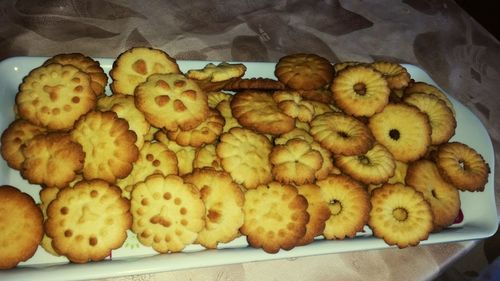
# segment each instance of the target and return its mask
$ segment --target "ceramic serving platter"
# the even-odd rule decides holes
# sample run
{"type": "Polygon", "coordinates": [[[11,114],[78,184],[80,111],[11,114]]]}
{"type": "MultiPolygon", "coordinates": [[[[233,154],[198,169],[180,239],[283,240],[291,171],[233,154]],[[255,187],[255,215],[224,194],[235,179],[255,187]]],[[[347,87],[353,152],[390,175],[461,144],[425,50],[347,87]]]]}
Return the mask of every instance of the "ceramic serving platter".
{"type": "MultiPolygon", "coordinates": [[[[329,241],[319,238],[311,244],[275,254],[267,254],[262,250],[249,247],[243,236],[227,244],[222,245],[216,250],[206,250],[198,245],[188,246],[182,253],[168,254],[158,254],[150,248],[140,245],[134,234],[130,232],[126,241],[121,248],[112,252],[105,261],[82,264],[71,264],[65,257],[56,257],[47,253],[40,247],[32,258],[20,264],[14,269],[0,271],[0,280],[79,280],[148,273],[227,264],[276,259],[385,248],[389,247],[383,240],[373,237],[369,228],[365,226],[365,231],[359,233],[356,238],[339,241],[329,241]]],[[[468,109],[452,97],[449,97],[456,110],[457,127],[455,135],[452,140],[465,143],[480,152],[492,169],[484,192],[461,192],[461,209],[464,215],[463,221],[429,237],[422,245],[487,238],[496,232],[498,221],[494,193],[494,153],[492,143],[487,131],[479,119],[468,109]]],[[[29,71],[41,65],[48,58],[38,57],[15,57],[0,62],[0,132],[4,130],[14,119],[13,107],[19,84],[29,71]]],[[[16,186],[33,197],[39,203],[39,186],[30,184],[19,176],[19,172],[9,168],[4,160],[0,158],[0,185],[6,184],[16,186]]],[[[274,78],[274,63],[245,62],[247,69],[245,77],[265,77],[274,78]]],[[[404,65],[414,80],[436,85],[425,71],[413,65],[404,65]]],[[[182,71],[204,67],[208,61],[177,61],[182,71]]],[[[109,58],[98,59],[105,71],[109,72],[114,60],[109,58]]],[[[106,92],[110,94],[109,87],[106,92]]]]}

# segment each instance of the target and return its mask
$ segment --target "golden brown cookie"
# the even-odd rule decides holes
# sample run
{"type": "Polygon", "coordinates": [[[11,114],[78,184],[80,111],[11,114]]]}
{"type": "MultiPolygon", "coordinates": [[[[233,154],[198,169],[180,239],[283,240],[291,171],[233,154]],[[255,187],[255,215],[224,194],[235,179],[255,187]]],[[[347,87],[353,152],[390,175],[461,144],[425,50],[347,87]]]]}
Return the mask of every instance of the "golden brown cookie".
{"type": "Polygon", "coordinates": [[[167,131],[166,133],[168,138],[174,141],[178,144],[182,146],[186,146],[199,147],[206,144],[210,144],[215,142],[222,133],[225,122],[225,119],[221,115],[218,110],[214,109],[209,109],[206,119],[201,122],[198,126],[190,130],[184,130],[178,129],[174,131],[167,131]]]}
{"type": "Polygon", "coordinates": [[[433,215],[433,231],[438,231],[453,224],[459,213],[461,203],[458,189],[451,184],[445,181],[441,176],[436,166],[432,161],[422,159],[410,163],[407,170],[407,174],[405,180],[406,184],[414,188],[423,194],[424,198],[429,202],[433,215]]]}
{"type": "Polygon", "coordinates": [[[145,118],[144,114],[135,107],[134,100],[134,96],[126,95],[116,94],[111,96],[105,96],[98,99],[97,104],[97,110],[102,111],[114,111],[117,115],[119,117],[126,120],[129,124],[129,129],[135,132],[137,137],[136,144],[137,148],[141,148],[144,142],[145,135],[147,135],[150,129],[150,125],[145,118]]]}
{"type": "Polygon", "coordinates": [[[453,112],[455,115],[455,110],[453,105],[449,99],[446,94],[445,94],[439,89],[435,86],[428,84],[424,82],[411,82],[404,90],[404,95],[408,95],[415,92],[427,94],[432,95],[437,97],[441,100],[446,103],[446,104],[453,112]]]}
{"type": "Polygon", "coordinates": [[[208,168],[196,169],[190,174],[184,176],[185,182],[193,184],[200,190],[201,198],[203,201],[206,209],[205,218],[205,226],[199,233],[196,242],[209,249],[215,249],[219,243],[227,243],[235,239],[240,235],[239,228],[243,225],[244,219],[243,213],[244,195],[239,185],[234,182],[229,174],[222,171],[218,171],[208,168]]]}
{"type": "Polygon", "coordinates": [[[110,74],[112,81],[110,88],[114,94],[120,94],[133,95],[137,85],[145,81],[150,75],[160,73],[180,73],[180,70],[175,59],[171,58],[168,54],[161,50],[152,48],[140,47],[134,47],[120,54],[114,62],[110,74]]]}
{"type": "Polygon", "coordinates": [[[331,89],[335,103],[338,107],[342,109],[345,113],[359,117],[364,116],[368,117],[382,110],[389,101],[390,90],[382,74],[370,67],[362,65],[358,65],[349,67],[339,72],[332,82],[331,89]]]}
{"type": "Polygon", "coordinates": [[[14,168],[12,169],[20,170],[24,161],[24,155],[22,154],[22,150],[26,145],[27,142],[37,135],[44,133],[45,129],[42,127],[34,125],[27,121],[22,119],[15,119],[3,132],[1,138],[1,154],[7,163],[9,167],[14,168]]]}
{"type": "Polygon", "coordinates": [[[171,174],[178,174],[178,162],[176,154],[161,142],[148,142],[150,141],[144,143],[143,147],[140,149],[138,159],[134,162],[132,170],[128,176],[122,179],[118,179],[116,183],[122,190],[123,197],[130,198],[130,192],[135,184],[146,179],[149,175],[156,174],[160,174],[165,176],[171,174]]]}
{"type": "Polygon", "coordinates": [[[367,192],[360,183],[345,175],[331,175],[325,179],[315,183],[320,187],[323,201],[327,203],[331,214],[326,224],[323,235],[326,239],[342,239],[355,237],[358,232],[362,231],[368,220],[368,216],[371,206],[369,196],[367,192]]]}
{"type": "Polygon", "coordinates": [[[481,154],[466,144],[459,142],[451,142],[439,146],[435,159],[438,169],[442,177],[447,181],[453,184],[457,188],[463,191],[483,191],[488,180],[489,173],[491,172],[489,165],[485,161],[481,154]]]}
{"type": "Polygon", "coordinates": [[[385,184],[381,187],[373,190],[370,199],[372,206],[368,223],[373,232],[374,236],[381,238],[389,245],[396,245],[400,248],[417,245],[422,241],[427,239],[433,228],[433,217],[431,208],[429,204],[424,198],[422,194],[414,189],[399,183],[397,184],[385,184]]]}
{"type": "Polygon", "coordinates": [[[396,90],[403,89],[408,86],[410,81],[411,77],[407,70],[401,65],[397,63],[390,62],[384,61],[377,61],[370,64],[371,67],[382,73],[383,76],[386,80],[390,89],[394,89],[396,90]]]}
{"type": "Polygon", "coordinates": [[[71,65],[88,74],[90,77],[91,82],[90,85],[96,96],[104,95],[106,86],[108,81],[108,78],[104,71],[99,62],[83,54],[79,53],[68,53],[66,54],[59,54],[52,57],[45,61],[43,65],[47,65],[53,63],[58,63],[62,65],[71,65]]]}
{"type": "Polygon", "coordinates": [[[43,216],[41,211],[31,197],[27,194],[12,186],[4,185],[0,187],[0,228],[1,232],[0,239],[0,269],[8,269],[16,267],[18,263],[29,259],[34,255],[43,236],[43,216]]]}
{"type": "Polygon", "coordinates": [[[353,117],[342,113],[326,113],[316,117],[312,120],[310,132],[314,139],[334,154],[351,155],[358,155],[366,153],[373,145],[375,140],[370,130],[365,124],[353,117]]]}
{"type": "Polygon", "coordinates": [[[180,74],[155,74],[148,77],[146,81],[138,85],[134,93],[135,97],[135,104],[139,110],[143,112],[146,118],[153,126],[171,131],[174,131],[178,129],[189,130],[196,128],[208,115],[209,108],[206,93],[202,91],[194,81],[180,74]]]}
{"type": "Polygon", "coordinates": [[[300,121],[305,122],[310,122],[313,118],[315,114],[314,110],[314,106],[308,101],[302,98],[302,95],[295,91],[277,91],[273,93],[273,97],[274,101],[278,104],[278,108],[282,111],[287,115],[300,121]]]}
{"type": "Polygon", "coordinates": [[[90,79],[89,75],[70,65],[64,65],[54,63],[33,69],[24,79],[19,87],[19,91],[16,96],[16,102],[19,116],[36,125],[46,127],[50,130],[68,130],[72,127],[76,120],[94,108],[96,103],[96,97],[90,85],[90,79]]]}
{"type": "Polygon", "coordinates": [[[315,178],[315,174],[322,166],[323,159],[321,154],[316,150],[314,150],[309,142],[301,139],[290,139],[285,144],[274,146],[269,156],[269,160],[273,166],[271,171],[274,179],[279,182],[289,184],[301,185],[314,182],[315,178]]]}
{"type": "Polygon", "coordinates": [[[309,215],[309,221],[306,226],[306,234],[299,240],[298,245],[305,245],[313,242],[316,237],[322,234],[325,228],[326,222],[331,215],[328,203],[324,200],[322,196],[320,187],[314,184],[305,184],[297,187],[299,194],[305,197],[308,203],[307,211],[309,215]]]}
{"type": "Polygon", "coordinates": [[[308,90],[296,90],[303,98],[307,100],[312,101],[328,104],[330,104],[334,103],[334,102],[331,91],[329,89],[323,88],[322,89],[308,90]]]}
{"type": "Polygon", "coordinates": [[[231,101],[232,114],[242,126],[264,134],[278,135],[288,132],[294,128],[294,118],[287,115],[280,110],[277,104],[273,99],[272,95],[266,92],[256,91],[244,91],[234,95],[231,101]]]}
{"type": "Polygon", "coordinates": [[[31,139],[22,150],[25,159],[22,165],[20,172],[23,178],[27,179],[31,184],[39,184],[43,186],[47,186],[63,188],[75,179],[77,175],[83,168],[85,155],[81,145],[73,140],[69,134],[63,133],[49,133],[38,135],[31,139]]]}
{"type": "Polygon", "coordinates": [[[96,110],[85,115],[76,123],[74,128],[71,132],[72,139],[82,145],[85,156],[85,160],[83,170],[83,175],[86,180],[95,179],[102,179],[113,183],[117,179],[126,177],[131,172],[133,163],[138,159],[139,150],[135,144],[136,140],[136,134],[129,130],[129,126],[127,121],[118,117],[116,113],[112,111],[100,112],[96,110]]]}
{"type": "Polygon", "coordinates": [[[245,74],[246,68],[245,64],[237,63],[232,63],[222,62],[216,65],[212,63],[208,63],[203,69],[192,69],[187,71],[186,76],[191,79],[195,80],[203,91],[208,92],[214,91],[218,91],[224,88],[226,84],[230,83],[240,78],[245,74]]]}
{"type": "Polygon", "coordinates": [[[73,188],[69,187],[60,190],[56,198],[50,204],[47,210],[47,219],[45,223],[46,234],[52,239],[52,246],[57,253],[66,257],[74,263],[83,263],[102,260],[109,255],[111,250],[117,249],[123,245],[127,236],[127,231],[130,227],[132,222],[130,211],[130,202],[121,196],[121,190],[117,187],[102,180],[79,181],[73,188]]]}
{"type": "Polygon", "coordinates": [[[179,252],[183,250],[186,246],[195,242],[199,232],[202,230],[205,224],[205,207],[198,190],[193,184],[186,183],[182,178],[175,175],[170,175],[165,177],[160,175],[152,175],[143,182],[136,184],[131,194],[131,210],[133,217],[132,231],[137,234],[137,238],[141,244],[152,247],[156,251],[160,253],[179,252]]]}
{"type": "Polygon", "coordinates": [[[251,189],[255,188],[259,185],[268,183],[272,180],[272,176],[271,172],[272,166],[269,160],[269,154],[271,153],[272,145],[268,138],[262,135],[247,129],[241,128],[233,128],[228,132],[221,135],[220,141],[217,145],[216,150],[217,156],[221,159],[221,163],[224,170],[232,176],[236,183],[241,184],[247,189],[251,189]]]}
{"type": "Polygon", "coordinates": [[[330,83],[334,74],[334,70],[332,64],[325,58],[315,54],[309,54],[299,53],[284,56],[280,58],[275,68],[275,75],[280,82],[284,83],[287,87],[298,90],[310,90],[322,88],[330,83]]]}
{"type": "Polygon", "coordinates": [[[177,156],[178,162],[178,172],[180,176],[187,174],[192,172],[193,168],[193,162],[195,158],[196,151],[196,147],[186,146],[179,146],[176,142],[169,140],[166,134],[162,131],[158,131],[155,135],[155,140],[160,142],[167,146],[167,148],[175,152],[177,156]]]}
{"type": "Polygon", "coordinates": [[[219,158],[216,153],[216,144],[208,144],[196,149],[195,157],[193,163],[193,167],[196,168],[200,168],[207,167],[211,168],[215,170],[223,170],[221,164],[221,162],[219,158]]]}
{"type": "Polygon", "coordinates": [[[414,106],[398,103],[400,104],[388,104],[383,111],[376,114],[371,117],[368,124],[376,140],[390,151],[396,160],[407,162],[416,160],[424,156],[431,142],[431,127],[427,115],[414,106]]]}
{"type": "Polygon", "coordinates": [[[245,193],[245,201],[243,209],[244,213],[244,223],[240,230],[245,235],[250,246],[257,248],[261,248],[268,253],[277,253],[280,249],[289,250],[295,247],[300,240],[306,233],[306,225],[309,220],[309,216],[307,212],[307,200],[301,195],[294,186],[281,184],[276,182],[271,182],[266,185],[262,185],[245,193]]]}

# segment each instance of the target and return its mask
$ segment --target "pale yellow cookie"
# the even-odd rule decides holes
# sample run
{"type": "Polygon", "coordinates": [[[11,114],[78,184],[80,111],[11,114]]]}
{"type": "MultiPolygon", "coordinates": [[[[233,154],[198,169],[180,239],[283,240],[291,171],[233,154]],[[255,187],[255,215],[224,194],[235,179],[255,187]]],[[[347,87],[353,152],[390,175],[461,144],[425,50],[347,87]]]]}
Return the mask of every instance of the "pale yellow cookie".
{"type": "Polygon", "coordinates": [[[221,91],[217,91],[215,92],[207,92],[207,94],[208,104],[210,108],[216,108],[217,105],[222,101],[230,101],[232,97],[232,95],[228,93],[221,91]]]}
{"type": "Polygon", "coordinates": [[[216,144],[209,144],[202,147],[201,147],[196,150],[195,158],[193,164],[193,168],[198,168],[209,167],[215,170],[223,170],[219,159],[216,153],[216,144]]]}
{"type": "Polygon", "coordinates": [[[236,127],[242,127],[238,122],[237,120],[232,114],[231,108],[229,99],[228,101],[224,100],[224,101],[219,102],[216,107],[217,111],[218,110],[225,120],[225,123],[223,129],[223,133],[228,132],[231,128],[236,127]]]}
{"type": "Polygon", "coordinates": [[[193,184],[186,183],[182,178],[175,175],[169,175],[165,177],[161,175],[152,175],[143,182],[137,183],[131,194],[131,210],[133,217],[132,231],[137,234],[137,238],[141,244],[152,247],[156,251],[160,253],[176,252],[180,252],[188,245],[194,243],[200,231],[204,228],[205,222],[205,207],[198,190],[193,184]]]}
{"type": "Polygon", "coordinates": [[[45,129],[42,127],[34,125],[25,120],[21,119],[17,119],[10,124],[3,132],[1,138],[1,154],[7,163],[9,167],[14,168],[12,169],[20,170],[25,159],[22,153],[22,148],[25,147],[27,142],[37,135],[44,133],[45,129]]]}

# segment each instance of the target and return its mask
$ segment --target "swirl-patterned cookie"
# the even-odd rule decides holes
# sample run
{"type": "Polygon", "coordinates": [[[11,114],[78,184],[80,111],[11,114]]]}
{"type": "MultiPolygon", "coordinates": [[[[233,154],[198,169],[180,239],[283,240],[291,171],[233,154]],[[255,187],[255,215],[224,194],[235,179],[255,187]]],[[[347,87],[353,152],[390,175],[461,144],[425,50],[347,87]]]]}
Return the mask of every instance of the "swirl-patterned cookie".
{"type": "Polygon", "coordinates": [[[54,63],[36,68],[27,75],[19,87],[19,91],[16,96],[16,100],[17,110],[20,117],[36,125],[45,127],[51,130],[69,130],[80,117],[93,109],[96,104],[96,97],[90,85],[90,79],[89,75],[70,65],[63,65],[54,63]]]}
{"type": "Polygon", "coordinates": [[[133,217],[132,231],[137,234],[137,237],[140,243],[146,246],[150,246],[159,253],[178,252],[182,251],[186,246],[195,242],[199,232],[204,228],[205,222],[205,207],[197,187],[192,184],[186,183],[182,178],[175,175],[169,175],[165,177],[161,175],[152,175],[143,182],[136,184],[131,194],[131,210],[133,217]]]}
{"type": "Polygon", "coordinates": [[[309,216],[307,212],[307,200],[301,195],[294,186],[281,184],[276,182],[271,182],[266,185],[262,185],[245,193],[245,201],[243,209],[244,213],[244,223],[240,230],[245,235],[250,246],[263,249],[266,253],[276,253],[281,249],[289,250],[295,247],[301,238],[305,235],[307,222],[309,221],[309,216]]]}
{"type": "Polygon", "coordinates": [[[227,243],[240,236],[239,228],[243,225],[244,219],[243,213],[244,195],[239,185],[234,182],[229,174],[222,171],[218,171],[208,168],[196,169],[190,174],[184,177],[185,182],[193,184],[200,190],[201,198],[203,201],[206,209],[205,222],[205,226],[199,233],[196,242],[207,248],[215,249],[219,243],[227,243]]]}
{"type": "Polygon", "coordinates": [[[83,54],[79,53],[68,53],[66,54],[59,54],[52,57],[45,61],[43,65],[47,65],[53,63],[58,63],[62,65],[71,65],[86,73],[90,76],[90,85],[92,89],[96,96],[104,95],[106,86],[108,81],[108,78],[104,71],[99,62],[83,54]]]}
{"type": "Polygon", "coordinates": [[[161,50],[152,48],[140,47],[134,47],[120,54],[114,62],[110,74],[112,81],[110,88],[114,94],[118,94],[133,95],[136,87],[147,79],[150,75],[160,73],[180,73],[180,70],[175,59],[171,58],[168,54],[161,50]]]}
{"type": "Polygon", "coordinates": [[[215,142],[222,133],[225,122],[224,118],[221,115],[218,110],[214,109],[209,109],[206,119],[201,122],[198,126],[190,130],[184,130],[178,129],[174,131],[167,131],[166,133],[168,138],[174,141],[178,144],[182,146],[186,146],[199,147],[206,144],[210,144],[215,142]]]}
{"type": "Polygon", "coordinates": [[[9,167],[14,168],[12,169],[20,170],[25,158],[21,150],[26,146],[26,143],[34,137],[47,131],[42,127],[34,125],[27,121],[22,119],[15,119],[3,132],[1,138],[1,154],[7,163],[9,167]]]}
{"type": "Polygon", "coordinates": [[[269,160],[269,155],[272,149],[272,145],[268,138],[264,136],[247,129],[241,128],[233,128],[227,133],[222,134],[220,141],[217,145],[216,150],[217,155],[221,160],[222,168],[232,176],[236,183],[241,184],[247,189],[251,189],[255,188],[259,185],[269,183],[272,179],[272,174],[271,172],[272,166],[269,160]]]}
{"type": "Polygon", "coordinates": [[[139,110],[143,112],[147,120],[154,126],[160,128],[164,128],[169,131],[174,131],[178,129],[185,130],[190,130],[196,128],[208,116],[209,110],[206,93],[201,90],[195,82],[180,74],[155,74],[148,77],[146,81],[138,85],[134,92],[135,98],[135,104],[139,110]]]}
{"type": "Polygon", "coordinates": [[[102,260],[109,255],[111,250],[121,247],[127,237],[127,231],[130,227],[132,222],[130,211],[130,202],[121,196],[121,190],[117,187],[102,180],[79,181],[73,188],[69,187],[60,190],[56,198],[50,204],[47,210],[47,219],[45,223],[46,234],[52,239],[52,246],[57,253],[66,257],[74,263],[83,263],[102,260]]]}
{"type": "Polygon", "coordinates": [[[0,187],[0,228],[1,232],[0,239],[0,269],[8,269],[16,267],[18,263],[30,259],[35,253],[42,238],[44,233],[43,226],[43,216],[41,211],[31,197],[27,194],[12,186],[4,185],[0,187]]]}
{"type": "Polygon", "coordinates": [[[72,138],[82,146],[85,154],[85,158],[83,170],[83,175],[86,180],[95,179],[102,179],[113,183],[117,179],[126,177],[131,171],[134,163],[138,159],[139,149],[135,144],[136,140],[136,134],[129,130],[129,126],[127,121],[118,117],[116,113],[112,111],[100,112],[96,110],[85,115],[76,123],[74,128],[71,132],[72,138]]]}
{"type": "Polygon", "coordinates": [[[326,224],[323,235],[326,239],[344,239],[347,237],[351,238],[355,237],[357,232],[362,231],[368,220],[368,216],[371,206],[368,193],[360,183],[345,175],[330,175],[329,177],[315,183],[320,187],[323,200],[327,203],[331,214],[326,224]]]}
{"type": "Polygon", "coordinates": [[[81,145],[73,140],[69,134],[65,133],[55,133],[41,134],[36,136],[28,142],[26,146],[21,150],[25,158],[20,171],[23,178],[27,179],[30,183],[56,187],[60,188],[64,187],[76,178],[76,175],[83,169],[85,155],[81,145]]]}
{"type": "Polygon", "coordinates": [[[266,92],[256,91],[245,91],[235,94],[230,103],[233,115],[242,126],[263,134],[279,135],[287,132],[293,129],[295,123],[293,118],[287,115],[280,110],[272,95],[266,92]]]}
{"type": "Polygon", "coordinates": [[[310,90],[322,88],[330,83],[334,74],[334,70],[332,64],[325,58],[315,54],[297,53],[281,57],[275,68],[275,75],[279,81],[283,83],[289,88],[297,90],[310,90]]]}

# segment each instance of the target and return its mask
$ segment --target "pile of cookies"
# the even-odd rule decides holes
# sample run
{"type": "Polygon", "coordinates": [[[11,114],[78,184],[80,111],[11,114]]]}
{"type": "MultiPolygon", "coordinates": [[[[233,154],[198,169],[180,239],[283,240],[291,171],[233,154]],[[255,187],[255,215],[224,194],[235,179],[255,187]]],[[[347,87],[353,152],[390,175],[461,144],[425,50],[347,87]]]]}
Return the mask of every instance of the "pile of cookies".
{"type": "MultiPolygon", "coordinates": [[[[388,62],[346,62],[333,64],[316,54],[294,54],[281,57],[275,68],[276,79],[254,77],[245,79],[246,65],[239,63],[207,64],[203,69],[192,69],[182,73],[175,59],[159,49],[136,47],[117,56],[110,72],[110,93],[104,93],[109,79],[97,61],[80,53],[56,55],[29,73],[19,86],[14,109],[17,117],[1,135],[1,153],[6,162],[30,183],[41,185],[39,204],[15,187],[0,186],[0,217],[13,216],[29,225],[30,231],[12,226],[0,236],[0,268],[10,268],[32,257],[39,243],[49,253],[66,257],[74,263],[103,260],[113,250],[122,246],[130,229],[139,241],[160,253],[178,252],[194,242],[212,250],[244,234],[250,246],[272,253],[312,243],[315,238],[334,239],[354,238],[368,224],[375,236],[401,248],[418,244],[430,234],[452,225],[460,210],[459,191],[483,191],[490,172],[488,165],[478,153],[464,143],[450,142],[456,127],[455,111],[449,99],[435,86],[413,80],[403,66],[388,62]],[[14,252],[21,247],[27,251],[14,252]]],[[[4,220],[0,219],[0,229],[6,229],[4,220]]]]}

